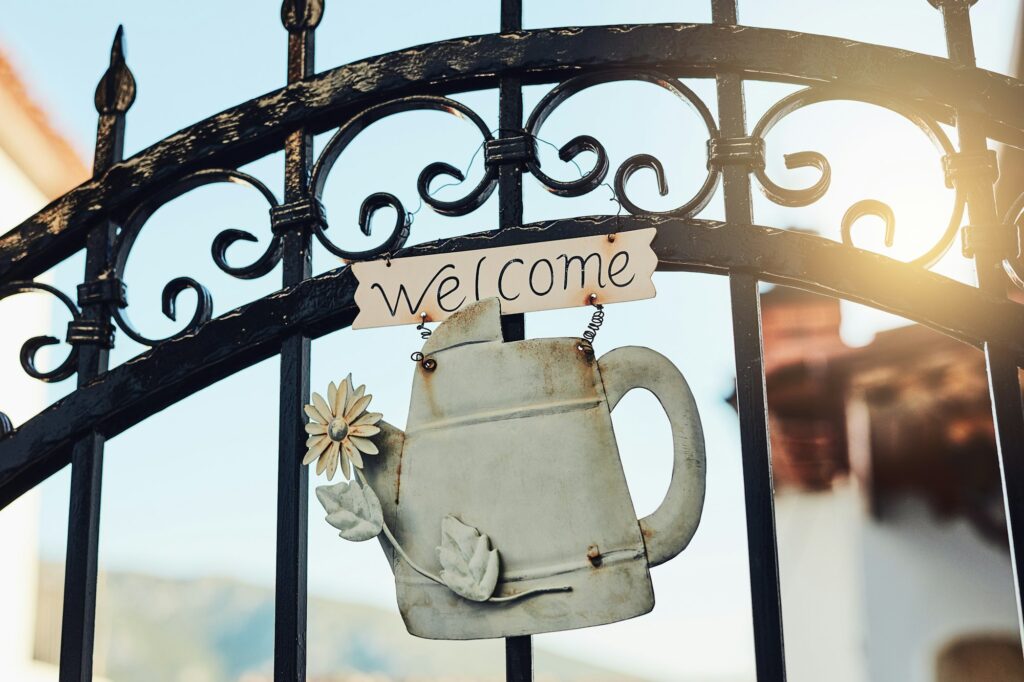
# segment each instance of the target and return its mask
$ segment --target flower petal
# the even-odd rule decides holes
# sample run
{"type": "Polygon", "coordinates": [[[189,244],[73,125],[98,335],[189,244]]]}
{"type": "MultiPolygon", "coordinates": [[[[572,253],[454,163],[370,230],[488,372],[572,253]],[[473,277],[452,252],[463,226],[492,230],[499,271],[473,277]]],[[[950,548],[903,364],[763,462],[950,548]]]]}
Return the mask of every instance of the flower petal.
{"type": "Polygon", "coordinates": [[[328,424],[334,417],[328,404],[320,394],[314,392],[312,396],[313,404],[317,411],[319,411],[325,424],[328,424]]]}
{"type": "Polygon", "coordinates": [[[322,453],[317,461],[316,474],[321,475],[324,471],[326,469],[329,449],[322,453]]]}
{"type": "Polygon", "coordinates": [[[302,461],[302,465],[307,465],[319,457],[332,441],[326,436],[320,436],[318,441],[309,447],[302,461]]]}
{"type": "Polygon", "coordinates": [[[362,398],[365,392],[365,385],[361,385],[351,393],[346,404],[345,414],[349,414],[353,405],[362,398]]]}
{"type": "Polygon", "coordinates": [[[308,404],[304,405],[303,409],[306,415],[312,420],[318,423],[327,424],[324,420],[320,413],[313,405],[308,404]]]}
{"type": "Polygon", "coordinates": [[[321,435],[326,434],[327,427],[325,425],[318,422],[309,422],[304,426],[306,434],[317,435],[321,435]]]}
{"type": "Polygon", "coordinates": [[[335,448],[330,448],[328,455],[328,461],[327,476],[328,480],[332,480],[337,470],[339,457],[335,448]]]}
{"type": "Polygon", "coordinates": [[[351,427],[349,432],[350,436],[367,437],[377,435],[382,430],[378,426],[367,424],[362,424],[351,427]]]}
{"type": "Polygon", "coordinates": [[[351,478],[352,475],[349,457],[346,452],[341,452],[340,456],[342,472],[344,476],[347,480],[351,478]]]}
{"type": "Polygon", "coordinates": [[[335,399],[332,404],[333,409],[335,414],[340,416],[344,414],[346,404],[352,390],[351,381],[351,373],[341,383],[335,399]]]}
{"type": "Polygon", "coordinates": [[[346,439],[342,441],[342,445],[355,467],[362,469],[363,467],[363,462],[362,457],[359,451],[350,441],[350,439],[346,439]]]}
{"type": "Polygon", "coordinates": [[[305,445],[307,448],[309,447],[321,439],[324,435],[314,434],[316,435],[311,435],[306,439],[305,445]]]}
{"type": "Polygon", "coordinates": [[[382,413],[376,412],[367,412],[357,418],[352,422],[352,426],[357,426],[367,424],[377,424],[382,418],[382,413]]]}
{"type": "Polygon", "coordinates": [[[350,436],[348,440],[360,451],[367,454],[374,455],[379,453],[377,446],[369,439],[356,436],[350,436]]]}
{"type": "Polygon", "coordinates": [[[327,402],[329,407],[333,407],[336,399],[337,390],[337,386],[334,382],[330,382],[327,391],[327,402]]]}
{"type": "Polygon", "coordinates": [[[367,395],[357,399],[346,411],[344,418],[346,422],[351,423],[366,409],[372,399],[372,395],[367,395]]]}

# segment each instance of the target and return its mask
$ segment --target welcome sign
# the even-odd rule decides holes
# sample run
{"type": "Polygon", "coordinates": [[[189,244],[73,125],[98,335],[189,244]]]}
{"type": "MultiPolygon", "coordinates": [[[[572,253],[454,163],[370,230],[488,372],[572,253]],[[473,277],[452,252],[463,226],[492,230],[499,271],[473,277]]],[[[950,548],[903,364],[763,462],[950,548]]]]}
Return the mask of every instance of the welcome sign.
{"type": "Polygon", "coordinates": [[[503,314],[519,313],[653,298],[656,293],[652,279],[658,260],[651,247],[657,229],[649,229],[479,250],[393,259],[353,263],[352,270],[359,283],[354,298],[360,310],[352,328],[364,328],[421,323],[424,312],[428,321],[441,321],[460,309],[485,298],[499,297],[503,314]]]}

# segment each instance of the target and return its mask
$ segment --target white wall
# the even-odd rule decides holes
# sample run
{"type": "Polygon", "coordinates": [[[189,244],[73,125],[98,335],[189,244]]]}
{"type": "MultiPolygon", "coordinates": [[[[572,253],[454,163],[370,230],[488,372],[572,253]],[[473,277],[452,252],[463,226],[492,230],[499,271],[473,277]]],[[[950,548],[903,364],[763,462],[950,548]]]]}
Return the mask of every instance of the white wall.
{"type": "Polygon", "coordinates": [[[785,490],[776,494],[776,519],[779,548],[780,578],[783,595],[783,614],[787,675],[789,682],[865,682],[868,678],[864,650],[863,573],[861,563],[861,542],[863,518],[859,496],[852,483],[842,482],[832,492],[814,493],[785,490]]]}
{"type": "MultiPolygon", "coordinates": [[[[56,679],[54,670],[44,671],[41,678],[39,667],[31,664],[35,618],[38,559],[37,545],[39,505],[38,491],[31,491],[0,512],[0,545],[4,550],[0,558],[0,680],[56,679]]],[[[47,405],[46,385],[30,378],[21,370],[18,360],[21,344],[31,336],[46,333],[63,336],[51,330],[52,306],[48,296],[42,295],[19,295],[0,302],[0,410],[7,414],[16,426],[47,405]]],[[[0,232],[4,232],[46,204],[45,197],[20,172],[10,159],[0,149],[0,232]]]]}
{"type": "Polygon", "coordinates": [[[864,529],[864,554],[868,617],[867,650],[870,660],[870,679],[882,682],[932,682],[935,678],[935,660],[940,649],[954,637],[976,633],[1002,633],[1017,636],[1017,618],[1010,560],[1007,552],[984,539],[964,520],[948,521],[937,520],[921,503],[908,501],[883,523],[869,522],[864,529]]]}
{"type": "Polygon", "coordinates": [[[1017,618],[1009,554],[981,536],[966,520],[943,520],[934,516],[922,502],[907,500],[880,520],[870,517],[854,483],[842,482],[830,492],[809,493],[786,490],[777,493],[776,504],[787,669],[789,682],[934,682],[936,655],[952,638],[987,632],[1017,636],[1017,618]]]}

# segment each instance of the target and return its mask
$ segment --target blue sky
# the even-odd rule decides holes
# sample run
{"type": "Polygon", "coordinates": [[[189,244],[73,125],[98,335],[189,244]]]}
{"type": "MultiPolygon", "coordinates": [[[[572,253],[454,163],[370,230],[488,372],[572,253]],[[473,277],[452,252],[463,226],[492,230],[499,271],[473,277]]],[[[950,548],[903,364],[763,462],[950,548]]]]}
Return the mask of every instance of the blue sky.
{"type": "MultiPolygon", "coordinates": [[[[708,443],[708,492],[704,520],[691,546],[679,559],[653,571],[658,607],[650,616],[613,626],[537,638],[540,645],[670,679],[687,673],[748,675],[752,664],[741,479],[735,414],[723,401],[732,388],[733,370],[727,281],[707,274],[657,275],[655,300],[612,306],[597,344],[599,352],[627,344],[647,345],[669,356],[685,373],[698,399],[708,443]],[[639,645],[662,652],[637,662],[639,645]]],[[[251,367],[160,413],[107,444],[101,544],[101,566],[180,576],[223,574],[266,585],[273,584],[277,397],[277,360],[251,367]]],[[[132,154],[195,121],[284,84],[286,38],[275,1],[144,3],[123,1],[26,3],[4,0],[0,40],[35,95],[86,158],[90,158],[96,117],[91,100],[117,25],[123,22],[139,94],[127,121],[126,154],[132,154]]],[[[769,171],[777,181],[796,185],[813,180],[813,171],[784,171],[780,153],[815,148],[833,160],[833,186],[825,200],[807,209],[778,209],[756,194],[756,222],[838,233],[839,219],[850,203],[869,196],[893,202],[899,226],[895,255],[910,258],[942,230],[953,197],[943,186],[939,159],[924,136],[896,116],[861,105],[823,104],[790,117],[769,138],[769,171]]],[[[167,280],[186,273],[210,286],[218,314],[279,287],[280,270],[254,282],[235,281],[217,270],[208,257],[211,240],[222,228],[244,227],[264,240],[229,253],[231,262],[245,262],[264,248],[269,230],[265,206],[256,194],[234,186],[196,190],[159,211],[142,232],[127,270],[132,319],[147,336],[172,333],[177,327],[159,315],[159,293],[167,280]]],[[[648,84],[626,84],[587,91],[566,103],[551,117],[540,134],[558,146],[577,134],[593,134],[607,145],[614,167],[629,155],[646,151],[664,160],[671,192],[658,198],[646,173],[629,185],[639,204],[657,210],[679,205],[700,185],[706,134],[696,116],[667,94],[648,84]]],[[[391,191],[415,207],[415,177],[426,164],[440,159],[464,168],[481,141],[471,125],[434,112],[404,114],[374,125],[340,158],[324,195],[334,238],[354,249],[370,245],[354,228],[358,205],[370,192],[391,191]]],[[[426,41],[497,30],[497,2],[398,2],[354,4],[329,0],[316,45],[318,70],[426,41]]],[[[742,23],[835,35],[944,55],[941,19],[925,0],[829,3],[794,1],[740,3],[742,23]]],[[[350,372],[375,395],[373,407],[399,426],[406,420],[412,371],[408,356],[421,342],[412,327],[333,333],[313,343],[313,390],[350,372]]],[[[395,608],[390,573],[375,543],[345,544],[321,519],[323,512],[310,494],[310,591],[395,608]]],[[[638,514],[649,513],[665,491],[671,456],[667,423],[652,396],[632,393],[615,413],[615,425],[638,514]]],[[[569,3],[525,1],[526,27],[659,21],[709,21],[709,2],[569,3]]],[[[980,66],[1006,71],[1018,0],[985,0],[974,9],[980,66]]],[[[526,220],[611,211],[604,189],[572,201],[553,197],[525,179],[526,220]]],[[[66,470],[45,483],[41,546],[46,556],[59,559],[64,552],[68,477],[66,470]]],[[[471,215],[453,220],[420,211],[412,228],[417,242],[496,226],[495,198],[471,215]]],[[[529,336],[577,335],[590,316],[583,309],[529,315],[529,336]]],[[[892,319],[849,307],[845,335],[860,343],[892,319]]],[[[751,121],[793,87],[752,83],[747,89],[751,121]]],[[[276,153],[248,167],[280,195],[282,157],[276,153]]],[[[496,92],[459,96],[496,128],[496,92]]],[[[566,180],[576,173],[542,144],[544,168],[566,180]]],[[[56,271],[57,282],[72,292],[82,263],[78,257],[56,271]]],[[[119,363],[142,350],[121,334],[113,359],[119,363]]],[[[686,81],[715,111],[713,81],[686,81]]],[[[951,276],[968,277],[960,262],[949,258],[939,268],[951,276]]],[[[318,249],[314,269],[320,273],[340,264],[318,249]]],[[[525,90],[527,112],[547,89],[538,85],[525,90]]],[[[865,228],[864,245],[881,249],[881,239],[865,228]]],[[[720,197],[701,216],[721,218],[720,197]]],[[[53,388],[54,400],[71,388],[70,381],[53,388]]],[[[182,319],[187,319],[192,300],[182,300],[182,319]]],[[[478,157],[469,182],[482,171],[478,157]]]]}

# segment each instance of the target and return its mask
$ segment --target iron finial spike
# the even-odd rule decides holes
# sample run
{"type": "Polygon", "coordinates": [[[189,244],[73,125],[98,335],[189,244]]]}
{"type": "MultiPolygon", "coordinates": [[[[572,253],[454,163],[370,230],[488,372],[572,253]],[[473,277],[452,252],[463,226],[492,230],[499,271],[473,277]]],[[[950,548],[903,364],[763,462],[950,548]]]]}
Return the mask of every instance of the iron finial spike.
{"type": "Polygon", "coordinates": [[[133,104],[136,94],[136,87],[134,78],[125,61],[125,41],[123,25],[119,25],[112,43],[109,66],[97,86],[95,97],[95,104],[97,111],[101,114],[124,114],[133,104]]]}
{"type": "Polygon", "coordinates": [[[124,40],[124,29],[123,24],[119,24],[111,47],[111,57],[110,61],[111,65],[119,61],[123,62],[124,60],[125,49],[124,40]]]}
{"type": "Polygon", "coordinates": [[[324,12],[324,0],[284,0],[282,5],[281,14],[282,23],[289,32],[296,32],[316,28],[320,22],[324,12]]]}

